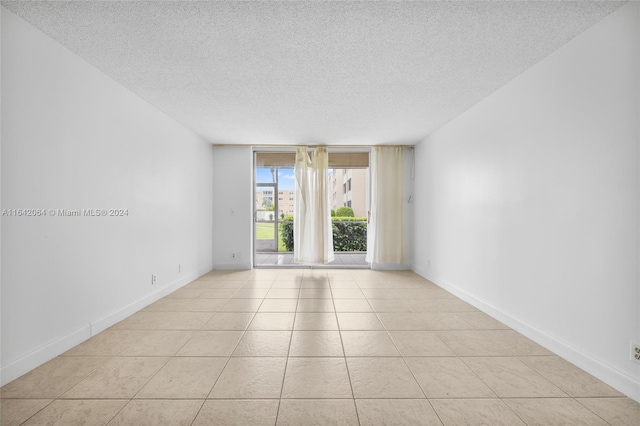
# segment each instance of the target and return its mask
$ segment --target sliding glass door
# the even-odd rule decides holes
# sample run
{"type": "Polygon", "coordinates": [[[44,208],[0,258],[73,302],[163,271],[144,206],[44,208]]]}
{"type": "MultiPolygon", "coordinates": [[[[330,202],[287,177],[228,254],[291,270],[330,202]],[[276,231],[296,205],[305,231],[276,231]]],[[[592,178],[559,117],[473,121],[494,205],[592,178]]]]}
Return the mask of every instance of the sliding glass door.
{"type": "Polygon", "coordinates": [[[291,229],[294,210],[294,154],[285,152],[279,153],[272,153],[256,152],[254,160],[254,177],[255,181],[254,192],[254,266],[292,264],[292,259],[292,236],[291,229]]]}
{"type": "Polygon", "coordinates": [[[255,245],[256,251],[261,253],[268,252],[278,252],[278,234],[277,199],[278,186],[276,181],[276,184],[264,183],[256,183],[255,194],[255,209],[254,213],[255,233],[255,245]]]}
{"type": "MultiPolygon", "coordinates": [[[[295,162],[295,151],[270,152],[256,151],[254,159],[254,265],[258,267],[274,267],[279,266],[302,267],[306,265],[293,264],[293,233],[295,186],[294,166],[295,162]]],[[[329,150],[328,195],[333,217],[334,259],[327,267],[360,268],[369,268],[365,260],[367,222],[369,198],[369,152],[362,150],[358,152],[347,152],[343,150],[329,150]]]]}

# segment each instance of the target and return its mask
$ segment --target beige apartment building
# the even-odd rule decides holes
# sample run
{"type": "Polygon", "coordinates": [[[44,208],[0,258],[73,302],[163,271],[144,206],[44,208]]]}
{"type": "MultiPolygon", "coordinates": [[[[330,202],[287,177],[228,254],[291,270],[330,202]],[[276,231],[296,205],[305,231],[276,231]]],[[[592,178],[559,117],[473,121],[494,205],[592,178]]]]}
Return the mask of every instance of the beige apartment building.
{"type": "Polygon", "coordinates": [[[255,195],[256,196],[255,205],[257,210],[266,210],[268,206],[274,204],[274,192],[272,188],[268,190],[256,190],[255,195]]]}
{"type": "Polygon", "coordinates": [[[367,216],[368,169],[333,169],[329,179],[330,197],[331,208],[335,210],[340,207],[346,206],[352,208],[356,217],[363,217],[367,216]]]}
{"type": "MultiPolygon", "coordinates": [[[[278,217],[282,217],[282,215],[294,215],[294,190],[279,190],[277,195],[278,201],[278,217]]],[[[272,188],[267,190],[256,190],[255,195],[256,193],[255,205],[258,212],[262,211],[266,211],[268,206],[275,205],[274,191],[272,188]]]]}
{"type": "MultiPolygon", "coordinates": [[[[368,169],[332,169],[329,177],[330,199],[331,208],[334,210],[342,206],[351,207],[354,211],[354,215],[358,217],[363,217],[367,216],[367,201],[368,169]]],[[[255,206],[260,215],[265,218],[269,217],[265,214],[269,205],[275,205],[275,195],[273,189],[257,190],[255,193],[255,206]],[[261,210],[265,213],[260,214],[261,210]]],[[[294,214],[294,190],[279,190],[277,195],[278,201],[278,217],[294,214]]]]}
{"type": "Polygon", "coordinates": [[[287,215],[294,215],[294,190],[278,190],[278,216],[282,218],[282,214],[287,215]]]}

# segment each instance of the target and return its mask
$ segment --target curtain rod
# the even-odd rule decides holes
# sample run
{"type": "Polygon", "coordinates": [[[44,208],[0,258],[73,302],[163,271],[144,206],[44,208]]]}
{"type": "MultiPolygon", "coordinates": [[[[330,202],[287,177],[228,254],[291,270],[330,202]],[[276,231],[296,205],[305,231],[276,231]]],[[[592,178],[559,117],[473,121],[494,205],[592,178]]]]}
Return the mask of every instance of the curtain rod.
{"type": "Polygon", "coordinates": [[[323,147],[330,148],[362,148],[385,147],[396,147],[411,148],[415,148],[415,144],[413,145],[383,145],[385,144],[379,145],[296,145],[274,144],[265,145],[245,144],[233,144],[215,143],[210,144],[215,147],[243,147],[266,148],[295,148],[299,146],[305,146],[309,148],[323,147]]]}

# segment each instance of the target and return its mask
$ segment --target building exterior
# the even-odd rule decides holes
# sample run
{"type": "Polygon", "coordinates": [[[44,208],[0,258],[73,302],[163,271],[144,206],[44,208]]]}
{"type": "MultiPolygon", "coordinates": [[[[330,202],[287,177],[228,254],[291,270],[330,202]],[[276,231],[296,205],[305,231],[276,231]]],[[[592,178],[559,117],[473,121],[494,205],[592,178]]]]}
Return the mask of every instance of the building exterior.
{"type": "MultiPolygon", "coordinates": [[[[278,190],[278,217],[282,217],[284,215],[294,215],[294,190],[278,190]]],[[[274,192],[273,189],[257,189],[255,192],[255,206],[257,211],[266,211],[268,207],[275,204],[274,192]]]]}
{"type": "MultiPolygon", "coordinates": [[[[368,210],[367,206],[368,186],[368,169],[331,169],[329,178],[330,198],[331,209],[335,210],[340,207],[351,207],[354,211],[354,215],[358,217],[366,217],[368,210]]],[[[294,215],[294,202],[295,190],[278,190],[278,217],[280,218],[284,215],[294,215]]],[[[255,206],[257,211],[267,211],[269,206],[275,205],[275,201],[273,189],[257,189],[255,192],[255,206]]]]}
{"type": "Polygon", "coordinates": [[[274,199],[273,188],[268,190],[256,190],[256,196],[255,205],[257,210],[266,210],[270,205],[274,204],[274,199]]]}
{"type": "Polygon", "coordinates": [[[356,217],[363,217],[367,216],[368,208],[367,197],[368,199],[368,169],[334,169],[331,171],[329,184],[330,192],[330,203],[333,210],[344,206],[352,208],[356,217]]]}
{"type": "Polygon", "coordinates": [[[294,190],[278,190],[278,216],[280,218],[284,215],[294,215],[294,190]]]}

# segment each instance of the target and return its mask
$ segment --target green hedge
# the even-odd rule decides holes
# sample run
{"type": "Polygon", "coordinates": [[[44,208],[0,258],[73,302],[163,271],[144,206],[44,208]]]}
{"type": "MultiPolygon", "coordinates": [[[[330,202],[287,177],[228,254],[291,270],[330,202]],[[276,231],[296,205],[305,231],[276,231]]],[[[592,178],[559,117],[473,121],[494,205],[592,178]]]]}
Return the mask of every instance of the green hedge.
{"type": "Polygon", "coordinates": [[[293,227],[293,215],[287,215],[281,220],[283,220],[279,225],[279,232],[284,246],[287,251],[293,251],[294,232],[293,227]]]}
{"type": "Polygon", "coordinates": [[[343,206],[344,207],[339,207],[336,211],[336,212],[335,216],[342,217],[355,217],[353,209],[349,207],[343,206]]]}
{"type": "MultiPolygon", "coordinates": [[[[367,228],[366,217],[332,217],[333,227],[333,233],[334,251],[342,252],[349,251],[366,251],[367,243],[367,228]],[[353,223],[355,222],[363,222],[361,223],[353,223]]],[[[280,223],[280,233],[285,247],[287,251],[293,251],[294,246],[293,237],[293,216],[289,215],[283,218],[283,222],[280,223]]]]}

